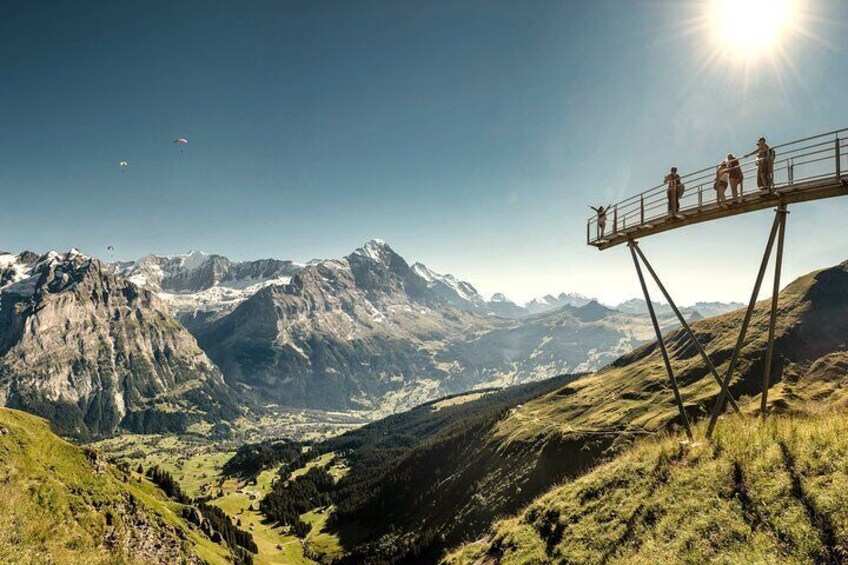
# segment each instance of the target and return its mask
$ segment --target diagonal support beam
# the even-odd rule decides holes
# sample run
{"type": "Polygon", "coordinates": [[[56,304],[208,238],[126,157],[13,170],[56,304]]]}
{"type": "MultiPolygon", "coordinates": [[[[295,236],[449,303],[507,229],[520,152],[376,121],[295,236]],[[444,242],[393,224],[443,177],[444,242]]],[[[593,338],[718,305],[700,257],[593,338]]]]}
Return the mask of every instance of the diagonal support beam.
{"type": "Polygon", "coordinates": [[[693,436],[680,393],[676,378],[675,378],[659,325],[637,255],[635,250],[636,242],[631,240],[628,243],[643,293],[656,335],[658,344],[661,351],[665,366],[679,411],[688,437],[691,440],[693,436]]]}
{"type": "Polygon", "coordinates": [[[751,297],[743,322],[737,342],[735,347],[720,391],[712,412],[706,435],[710,438],[715,426],[719,415],[722,411],[725,399],[725,391],[728,387],[737,364],[739,355],[743,346],[746,335],[759,293],[779,226],[781,215],[777,214],[773,223],[770,234],[751,297]]]}
{"type": "Polygon", "coordinates": [[[739,414],[740,410],[730,391],[725,385],[718,373],[714,365],[687,322],[649,262],[642,251],[637,242],[633,241],[632,246],[636,251],[661,292],[675,314],[683,328],[698,351],[709,370],[718,384],[722,387],[723,391],[734,410],[739,414]]]}
{"type": "Polygon", "coordinates": [[[777,244],[777,249],[775,262],[774,281],[771,304],[770,321],[768,336],[767,348],[761,400],[761,415],[764,420],[767,416],[767,411],[768,393],[773,362],[774,346],[774,338],[776,327],[776,322],[780,287],[781,271],[782,266],[786,224],[788,212],[785,205],[781,205],[777,211],[777,216],[780,220],[777,244]]]}

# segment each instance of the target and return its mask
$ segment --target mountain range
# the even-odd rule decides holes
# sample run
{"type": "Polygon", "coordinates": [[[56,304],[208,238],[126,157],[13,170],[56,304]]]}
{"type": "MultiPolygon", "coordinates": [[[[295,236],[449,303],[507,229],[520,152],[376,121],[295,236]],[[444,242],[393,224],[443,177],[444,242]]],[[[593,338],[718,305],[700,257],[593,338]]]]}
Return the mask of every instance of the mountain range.
{"type": "MultiPolygon", "coordinates": [[[[177,317],[189,325],[197,318],[204,322],[230,312],[239,304],[266,286],[287,284],[293,275],[307,267],[320,264],[323,260],[316,259],[304,264],[291,260],[269,259],[233,261],[223,256],[196,251],[191,251],[185,254],[169,255],[148,255],[136,261],[117,261],[111,265],[115,272],[135,283],[158,293],[173,309],[177,317]]],[[[519,318],[560,309],[565,306],[579,307],[598,300],[576,293],[548,294],[531,300],[522,305],[517,304],[501,293],[495,293],[488,300],[470,283],[449,274],[439,274],[420,262],[411,265],[412,271],[426,282],[433,294],[442,298],[447,304],[465,310],[506,318],[519,318]]],[[[688,308],[708,317],[741,308],[742,303],[698,302],[688,308]]],[[[644,300],[634,298],[608,307],[625,313],[644,314],[648,311],[644,300]]],[[[374,238],[362,247],[376,249],[383,246],[390,248],[386,242],[374,238]]],[[[656,310],[668,315],[672,312],[666,303],[653,302],[656,310]]]]}
{"type": "MultiPolygon", "coordinates": [[[[574,293],[543,297],[520,307],[499,294],[486,301],[470,283],[407,261],[382,240],[372,240],[342,259],[313,260],[307,264],[273,259],[240,262],[198,252],[169,256],[149,255],[138,261],[105,265],[78,252],[0,254],[0,401],[50,417],[65,434],[111,434],[120,427],[138,431],[183,430],[199,421],[215,421],[240,414],[232,407],[243,398],[248,406],[275,405],[326,410],[366,410],[377,416],[402,410],[437,397],[475,388],[516,384],[559,374],[593,371],[653,338],[652,329],[645,314],[621,312],[574,293]]],[[[677,325],[670,312],[661,311],[663,328],[677,325]]],[[[684,313],[691,321],[702,317],[700,312],[687,308],[684,313]]]]}

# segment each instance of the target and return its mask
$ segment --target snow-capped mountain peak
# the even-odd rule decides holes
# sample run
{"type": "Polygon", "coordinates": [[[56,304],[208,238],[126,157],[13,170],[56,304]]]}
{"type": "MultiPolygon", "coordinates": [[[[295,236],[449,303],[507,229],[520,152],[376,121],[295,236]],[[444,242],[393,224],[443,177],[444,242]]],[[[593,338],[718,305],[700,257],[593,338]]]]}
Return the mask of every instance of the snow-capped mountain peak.
{"type": "Polygon", "coordinates": [[[476,308],[485,304],[485,301],[475,288],[469,283],[458,279],[452,275],[448,274],[443,275],[433,271],[421,263],[416,263],[411,266],[414,273],[426,281],[428,287],[450,303],[455,306],[476,308]]]}
{"type": "Polygon", "coordinates": [[[370,259],[376,262],[384,264],[389,264],[391,257],[396,254],[391,247],[384,240],[375,238],[368,241],[361,247],[355,250],[353,254],[370,259]]]}
{"type": "Polygon", "coordinates": [[[182,256],[181,255],[182,261],[181,267],[186,270],[194,270],[204,265],[210,256],[202,251],[190,251],[190,252],[182,256]]]}
{"type": "MultiPolygon", "coordinates": [[[[0,290],[15,284],[29,277],[35,264],[39,261],[39,257],[35,254],[27,251],[16,255],[4,252],[0,254],[0,290]]],[[[53,257],[58,258],[58,254],[54,253],[53,257]]]]}
{"type": "Polygon", "coordinates": [[[557,296],[550,294],[532,300],[525,305],[527,312],[531,314],[535,314],[549,311],[560,308],[564,306],[581,307],[591,302],[593,299],[577,293],[566,293],[562,292],[557,296]]]}

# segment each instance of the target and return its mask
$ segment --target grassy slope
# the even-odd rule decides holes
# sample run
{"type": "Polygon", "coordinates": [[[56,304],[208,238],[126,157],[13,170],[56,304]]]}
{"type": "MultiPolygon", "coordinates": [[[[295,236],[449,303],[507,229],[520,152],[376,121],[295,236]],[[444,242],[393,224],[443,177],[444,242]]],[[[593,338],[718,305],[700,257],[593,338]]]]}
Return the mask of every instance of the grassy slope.
{"type": "Polygon", "coordinates": [[[848,419],[844,412],[804,417],[773,417],[765,424],[749,418],[726,418],[712,443],[701,438],[694,444],[682,441],[682,435],[661,436],[639,442],[632,450],[591,472],[540,497],[516,517],[496,523],[489,538],[463,547],[446,558],[449,565],[528,564],[563,563],[581,564],[624,563],[813,563],[846,562],[848,555],[848,438],[844,432],[848,419]]]}
{"type": "Polygon", "coordinates": [[[228,551],[188,526],[179,516],[181,506],[169,500],[154,486],[134,473],[127,475],[105,462],[95,463],[84,451],[57,437],[44,420],[15,410],[0,409],[0,426],[7,432],[0,436],[0,537],[0,563],[147,563],[155,556],[161,560],[167,551],[169,559],[178,561],[202,559],[211,564],[228,564],[228,551]],[[126,551],[121,548],[125,542],[130,548],[126,551]],[[107,539],[117,539],[117,543],[108,543],[107,539]]]}
{"type": "MultiPolygon", "coordinates": [[[[762,534],[761,528],[745,533],[746,523],[733,517],[734,508],[698,498],[704,492],[726,492],[728,469],[753,482],[747,500],[779,506],[786,497],[769,491],[768,480],[778,481],[779,473],[748,468],[746,460],[758,460],[760,465],[780,467],[772,447],[782,442],[789,447],[787,460],[798,459],[796,477],[803,477],[803,465],[826,465],[795,439],[804,435],[811,445],[823,444],[838,462],[844,447],[836,431],[848,421],[842,416],[824,416],[814,419],[786,420],[766,429],[750,428],[751,420],[740,422],[726,416],[720,426],[717,453],[705,444],[688,451],[677,463],[651,467],[650,457],[668,457],[677,440],[645,443],[633,453],[572,484],[577,486],[596,479],[602,483],[596,495],[574,499],[601,511],[597,522],[589,523],[574,505],[568,516],[575,524],[560,523],[558,516],[565,515],[552,501],[560,492],[566,497],[580,487],[568,485],[533,505],[537,535],[514,520],[504,547],[514,543],[524,554],[506,551],[504,563],[546,562],[547,543],[561,535],[568,541],[551,544],[571,561],[591,563],[622,558],[621,562],[671,562],[692,557],[692,563],[710,559],[727,562],[773,562],[774,540],[762,534]],[[662,500],[650,498],[654,487],[689,510],[676,517],[674,507],[662,508],[662,500]],[[631,554],[615,540],[627,530],[627,536],[643,537],[631,554]],[[659,514],[646,502],[638,514],[633,514],[644,498],[663,511],[668,529],[659,529],[659,514]],[[729,532],[746,542],[742,544],[723,538],[729,532]],[[649,535],[636,529],[640,524],[659,533],[649,535]],[[745,452],[758,446],[769,453],[745,452]],[[679,534],[677,543],[672,537],[676,529],[689,535],[679,534]],[[686,543],[686,551],[673,544],[686,543]],[[733,555],[734,550],[754,553],[733,555]]],[[[657,346],[652,344],[631,353],[604,370],[572,382],[564,388],[524,404],[500,421],[489,440],[502,448],[541,441],[560,442],[568,438],[616,437],[618,441],[652,435],[675,426],[678,420],[657,346]]],[[[806,275],[793,282],[780,294],[777,336],[777,377],[772,380],[770,411],[811,419],[818,413],[844,410],[848,404],[848,262],[839,266],[806,275]]],[[[719,389],[680,330],[666,337],[688,413],[696,419],[705,415],[719,389]]],[[[767,322],[767,304],[759,303],[732,388],[745,414],[758,413],[767,322]]],[[[743,312],[735,312],[693,324],[693,329],[707,348],[721,375],[726,370],[743,312]]],[[[806,548],[804,555],[788,554],[781,558],[809,563],[810,541],[786,538],[806,530],[802,520],[793,518],[786,532],[771,534],[779,546],[806,548]]],[[[824,472],[817,479],[811,470],[810,483],[794,480],[788,493],[793,496],[825,481],[843,481],[842,472],[824,472]]],[[[824,488],[817,503],[832,508],[843,494],[824,488]]],[[[802,510],[813,513],[816,527],[822,528],[820,510],[809,502],[802,510]]],[[[746,509],[742,516],[765,523],[768,517],[748,516],[746,509]]],[[[476,551],[470,546],[461,553],[465,560],[476,551]]],[[[833,515],[834,524],[844,524],[844,516],[833,515]]],[[[774,520],[790,520],[784,512],[774,520]]],[[[491,490],[504,492],[495,482],[491,490]]]]}
{"type": "MultiPolygon", "coordinates": [[[[444,454],[423,446],[408,456],[409,466],[396,482],[389,479],[380,488],[399,491],[390,509],[393,523],[406,532],[414,532],[424,524],[448,524],[437,528],[449,546],[485,531],[490,511],[515,512],[557,483],[577,475],[626,448],[633,440],[674,428],[678,418],[658,348],[652,343],[624,356],[604,370],[579,378],[558,389],[517,406],[491,428],[473,436],[460,446],[461,458],[447,462],[444,454]],[[437,460],[444,472],[433,481],[421,479],[415,470],[430,467],[437,460]]],[[[848,263],[800,277],[780,294],[777,339],[776,373],[770,393],[770,406],[773,412],[809,411],[811,406],[834,406],[846,404],[848,386],[848,263]]],[[[682,330],[668,333],[666,339],[688,412],[693,419],[706,415],[719,389],[682,330]]],[[[768,316],[766,302],[760,302],[757,308],[731,389],[747,414],[758,412],[768,316]]],[[[721,374],[726,370],[744,312],[739,311],[691,324],[721,374]]]]}

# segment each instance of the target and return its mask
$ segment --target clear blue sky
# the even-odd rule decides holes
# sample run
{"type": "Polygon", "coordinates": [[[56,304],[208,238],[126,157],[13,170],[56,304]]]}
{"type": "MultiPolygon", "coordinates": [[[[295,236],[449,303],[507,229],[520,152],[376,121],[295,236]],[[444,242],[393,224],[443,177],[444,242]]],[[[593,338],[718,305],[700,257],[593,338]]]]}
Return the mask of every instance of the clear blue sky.
{"type": "MultiPolygon", "coordinates": [[[[578,291],[612,301],[638,293],[626,249],[599,253],[583,245],[588,205],[618,199],[656,184],[672,162],[684,170],[703,167],[729,151],[747,151],[761,133],[776,142],[848,126],[847,3],[812,1],[803,25],[808,37],[795,33],[780,44],[785,57],[773,65],[762,59],[747,67],[721,58],[705,69],[702,62],[717,41],[715,32],[692,24],[708,10],[703,2],[438,1],[242,2],[190,1],[4,2],[0,24],[0,250],[79,248],[102,257],[108,244],[121,259],[198,249],[243,259],[269,256],[299,260],[342,256],[371,237],[384,238],[406,257],[471,281],[486,293],[501,291],[520,301],[546,292],[578,291]],[[172,142],[177,136],[190,139],[183,154],[172,142]]],[[[681,300],[746,298],[771,219],[765,212],[644,240],[644,246],[681,300]],[[706,277],[696,273],[708,256],[719,269],[706,277]]],[[[797,206],[789,219],[787,277],[848,258],[847,198],[797,206]]]]}

